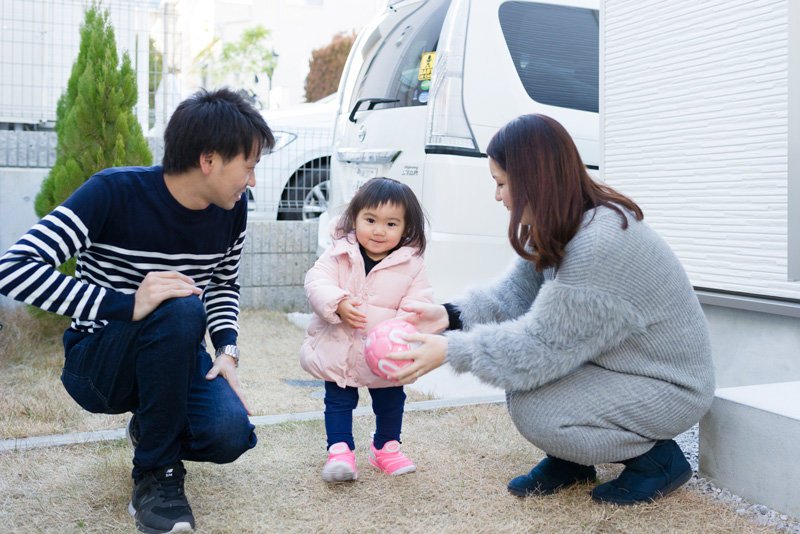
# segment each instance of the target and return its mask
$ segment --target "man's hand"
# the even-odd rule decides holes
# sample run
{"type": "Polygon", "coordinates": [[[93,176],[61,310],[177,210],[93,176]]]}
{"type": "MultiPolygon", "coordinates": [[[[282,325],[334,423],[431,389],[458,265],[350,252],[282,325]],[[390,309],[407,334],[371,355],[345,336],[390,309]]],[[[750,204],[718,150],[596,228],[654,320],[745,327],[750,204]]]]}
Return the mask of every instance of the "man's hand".
{"type": "Polygon", "coordinates": [[[236,363],[232,356],[221,354],[215,358],[215,359],[212,367],[205,377],[209,381],[214,379],[220,375],[225,378],[233,390],[239,398],[247,411],[248,415],[253,415],[247,403],[241,390],[241,385],[238,379],[238,375],[236,369],[236,363]]]}
{"type": "Polygon", "coordinates": [[[338,304],[336,312],[343,321],[354,329],[362,329],[366,327],[367,321],[367,316],[356,308],[361,305],[361,302],[353,299],[346,298],[338,304]]]}
{"type": "Polygon", "coordinates": [[[164,271],[160,272],[151,272],[146,275],[142,283],[135,293],[135,302],[132,320],[137,321],[144,319],[164,301],[171,298],[182,297],[201,294],[201,289],[195,286],[193,280],[187,276],[177,272],[164,271]]]}

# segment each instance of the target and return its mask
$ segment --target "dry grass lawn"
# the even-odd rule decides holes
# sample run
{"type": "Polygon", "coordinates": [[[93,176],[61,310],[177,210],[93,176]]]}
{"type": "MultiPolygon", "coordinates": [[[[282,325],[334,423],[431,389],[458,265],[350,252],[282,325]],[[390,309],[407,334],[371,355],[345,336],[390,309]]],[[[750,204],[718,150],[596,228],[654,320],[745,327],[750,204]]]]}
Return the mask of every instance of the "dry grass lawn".
{"type": "MultiPolygon", "coordinates": [[[[718,503],[684,489],[652,505],[623,508],[593,504],[588,495],[589,486],[580,486],[550,497],[518,499],[505,491],[506,480],[527,470],[542,455],[517,434],[501,404],[408,413],[404,430],[404,449],[418,464],[418,472],[400,477],[387,477],[374,470],[366,463],[365,442],[375,420],[369,415],[355,419],[360,475],[358,482],[327,486],[318,476],[324,460],[324,432],[321,420],[258,428],[260,444],[233,464],[222,466],[188,463],[187,494],[195,512],[198,532],[212,533],[373,532],[449,533],[574,532],[613,533],[720,533],[771,532],[752,525],[718,503]]],[[[0,523],[4,531],[27,533],[54,532],[135,532],[126,510],[131,485],[129,477],[131,451],[122,440],[109,443],[23,451],[0,454],[0,523]]],[[[603,480],[616,476],[619,467],[601,465],[600,475],[603,480]]]]}
{"type": "MultiPolygon", "coordinates": [[[[355,419],[360,475],[358,482],[329,486],[318,477],[325,458],[324,426],[321,420],[259,427],[259,445],[231,465],[188,464],[187,493],[195,511],[198,532],[481,532],[708,533],[770,532],[753,525],[719,503],[686,488],[653,505],[624,508],[595,505],[588,496],[589,486],[574,488],[552,497],[519,499],[507,493],[505,486],[509,478],[525,472],[543,455],[517,434],[502,405],[487,405],[407,413],[404,429],[404,449],[417,463],[419,472],[394,479],[375,472],[366,462],[366,446],[375,419],[370,415],[355,419]]],[[[0,532],[136,532],[126,510],[131,488],[130,473],[132,452],[124,441],[0,453],[0,532]]],[[[81,410],[65,393],[59,380],[63,357],[59,339],[64,322],[35,323],[24,311],[0,311],[0,391],[0,439],[123,427],[128,416],[91,415],[81,410]]],[[[310,381],[298,364],[297,351],[304,333],[276,312],[247,311],[242,314],[242,361],[240,372],[248,399],[256,415],[323,410],[320,385],[312,383],[301,388],[286,381],[310,381]]],[[[600,466],[602,481],[617,476],[620,466],[600,466]]],[[[429,398],[410,392],[410,402],[429,398]]]]}

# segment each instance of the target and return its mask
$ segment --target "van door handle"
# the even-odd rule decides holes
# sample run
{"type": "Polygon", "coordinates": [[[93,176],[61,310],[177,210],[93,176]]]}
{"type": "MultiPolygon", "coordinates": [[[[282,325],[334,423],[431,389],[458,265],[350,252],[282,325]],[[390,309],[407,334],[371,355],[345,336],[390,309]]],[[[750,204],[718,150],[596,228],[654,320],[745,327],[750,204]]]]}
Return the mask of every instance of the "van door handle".
{"type": "Polygon", "coordinates": [[[367,98],[359,99],[355,104],[349,116],[350,122],[356,123],[355,115],[359,110],[362,104],[366,102],[370,103],[367,110],[371,110],[374,109],[375,105],[387,103],[395,103],[401,101],[398,99],[392,99],[372,97],[373,98],[367,98]]]}

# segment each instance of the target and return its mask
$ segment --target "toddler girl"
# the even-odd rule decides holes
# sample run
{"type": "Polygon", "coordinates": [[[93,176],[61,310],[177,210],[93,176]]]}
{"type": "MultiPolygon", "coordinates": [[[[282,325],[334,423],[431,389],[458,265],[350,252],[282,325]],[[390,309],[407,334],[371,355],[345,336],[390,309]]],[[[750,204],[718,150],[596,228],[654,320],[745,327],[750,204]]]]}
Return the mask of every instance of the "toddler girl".
{"type": "Polygon", "coordinates": [[[327,482],[357,480],[352,429],[352,413],[358,403],[358,387],[366,386],[369,390],[376,419],[376,426],[369,452],[369,463],[389,475],[399,475],[415,471],[416,467],[400,450],[400,436],[406,395],[401,385],[378,377],[370,371],[364,357],[364,342],[367,332],[379,322],[402,315],[400,308],[413,301],[432,303],[432,289],[427,279],[422,257],[425,247],[425,218],[418,200],[407,185],[388,178],[373,178],[360,188],[339,220],[334,233],[334,241],[308,272],[305,279],[305,290],[314,314],[301,349],[301,365],[310,374],[325,381],[325,423],[329,457],[322,471],[322,478],[327,482]]]}

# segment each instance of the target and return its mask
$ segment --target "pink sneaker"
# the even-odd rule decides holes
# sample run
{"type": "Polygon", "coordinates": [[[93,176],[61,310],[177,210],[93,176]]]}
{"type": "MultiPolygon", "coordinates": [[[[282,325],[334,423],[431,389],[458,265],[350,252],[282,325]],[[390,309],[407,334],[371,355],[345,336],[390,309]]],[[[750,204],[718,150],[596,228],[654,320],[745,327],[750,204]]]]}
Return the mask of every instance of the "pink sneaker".
{"type": "Polygon", "coordinates": [[[393,440],[385,443],[382,449],[378,450],[375,448],[373,443],[370,444],[369,461],[371,465],[381,470],[386,474],[391,475],[400,475],[410,473],[416,471],[416,465],[400,451],[400,445],[398,441],[393,440]]]}
{"type": "Polygon", "coordinates": [[[322,479],[326,482],[339,482],[356,480],[358,475],[356,467],[355,455],[346,442],[339,442],[330,446],[328,452],[329,452],[328,459],[322,471],[322,479]]]}

